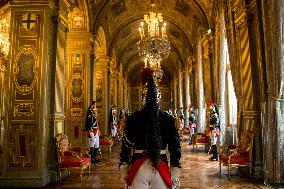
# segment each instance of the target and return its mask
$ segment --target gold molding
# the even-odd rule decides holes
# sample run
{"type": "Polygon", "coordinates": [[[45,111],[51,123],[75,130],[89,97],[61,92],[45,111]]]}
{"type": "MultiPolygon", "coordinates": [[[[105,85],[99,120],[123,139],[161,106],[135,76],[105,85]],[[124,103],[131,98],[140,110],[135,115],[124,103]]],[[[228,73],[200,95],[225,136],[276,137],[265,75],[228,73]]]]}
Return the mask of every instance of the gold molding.
{"type": "Polygon", "coordinates": [[[19,104],[14,107],[14,117],[32,117],[34,114],[34,104],[30,103],[22,103],[24,104],[19,104]]]}
{"type": "Polygon", "coordinates": [[[80,117],[84,116],[84,110],[81,108],[71,108],[70,112],[71,110],[71,116],[74,117],[80,117]]]}

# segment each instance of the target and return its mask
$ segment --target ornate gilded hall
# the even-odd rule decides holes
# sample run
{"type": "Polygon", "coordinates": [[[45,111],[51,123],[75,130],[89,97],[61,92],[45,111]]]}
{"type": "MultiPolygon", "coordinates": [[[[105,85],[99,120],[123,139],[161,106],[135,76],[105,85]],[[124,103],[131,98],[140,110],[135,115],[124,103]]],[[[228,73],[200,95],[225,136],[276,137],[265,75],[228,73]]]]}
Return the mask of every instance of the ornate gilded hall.
{"type": "Polygon", "coordinates": [[[115,138],[112,146],[102,147],[100,156],[101,162],[91,165],[91,174],[85,169],[81,182],[79,174],[68,176],[66,171],[59,169],[58,156],[55,137],[62,133],[66,135],[73,146],[87,147],[87,141],[84,133],[86,112],[92,101],[96,101],[98,114],[98,122],[102,136],[110,136],[109,117],[111,107],[116,107],[118,113],[122,108],[129,114],[141,109],[143,105],[143,87],[141,83],[140,72],[143,67],[153,67],[161,96],[159,103],[161,110],[178,114],[181,110],[187,127],[189,123],[189,108],[195,107],[197,129],[198,133],[206,133],[208,126],[209,99],[212,99],[219,109],[220,119],[220,145],[238,144],[243,134],[247,132],[253,133],[250,159],[252,166],[252,174],[246,167],[237,169],[237,173],[229,181],[226,175],[227,168],[223,166],[221,176],[219,174],[219,163],[208,161],[208,155],[201,146],[193,152],[193,146],[188,144],[188,137],[185,133],[182,142],[182,161],[184,165],[181,177],[181,188],[263,188],[284,187],[284,21],[284,0],[278,0],[0,0],[0,184],[0,188],[123,188],[118,171],[120,140],[115,138]]]}

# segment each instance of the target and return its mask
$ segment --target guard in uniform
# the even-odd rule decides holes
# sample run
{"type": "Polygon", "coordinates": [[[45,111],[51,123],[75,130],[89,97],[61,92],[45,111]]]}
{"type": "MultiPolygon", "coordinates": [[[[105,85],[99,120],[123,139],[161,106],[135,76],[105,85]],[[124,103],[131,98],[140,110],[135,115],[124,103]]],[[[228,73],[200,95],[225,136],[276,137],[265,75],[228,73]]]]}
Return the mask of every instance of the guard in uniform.
{"type": "Polygon", "coordinates": [[[85,128],[85,133],[88,138],[89,146],[90,150],[89,152],[91,156],[91,161],[92,163],[96,163],[100,161],[96,158],[99,150],[99,129],[97,121],[97,114],[96,103],[94,100],[89,107],[86,115],[85,128]]]}
{"type": "Polygon", "coordinates": [[[195,115],[195,111],[193,107],[191,105],[189,108],[189,127],[190,131],[189,144],[191,144],[193,135],[197,132],[196,121],[195,115]]]}
{"type": "Polygon", "coordinates": [[[109,118],[109,123],[111,130],[111,135],[113,139],[117,136],[118,125],[117,120],[117,113],[116,108],[114,105],[112,108],[111,106],[109,118]]]}
{"type": "Polygon", "coordinates": [[[157,90],[153,78],[153,72],[147,68],[143,70],[142,74],[142,84],[146,84],[143,81],[147,81],[147,88],[145,105],[143,109],[132,114],[127,118],[122,140],[122,144],[120,156],[120,170],[123,178],[125,179],[127,187],[138,189],[154,189],[179,188],[179,177],[181,170],[180,160],[181,156],[180,138],[177,130],[175,126],[175,122],[173,117],[167,113],[160,110],[158,106],[157,90]],[[166,149],[168,148],[170,156],[169,160],[170,164],[168,168],[168,158],[166,154],[166,149]]]}
{"type": "Polygon", "coordinates": [[[217,105],[214,103],[213,102],[212,98],[209,102],[210,106],[209,108],[210,110],[210,120],[209,118],[210,127],[214,129],[210,132],[212,132],[211,141],[211,146],[210,148],[212,152],[212,157],[208,159],[210,159],[212,161],[218,161],[217,143],[219,139],[220,132],[220,128],[219,113],[217,105]]]}

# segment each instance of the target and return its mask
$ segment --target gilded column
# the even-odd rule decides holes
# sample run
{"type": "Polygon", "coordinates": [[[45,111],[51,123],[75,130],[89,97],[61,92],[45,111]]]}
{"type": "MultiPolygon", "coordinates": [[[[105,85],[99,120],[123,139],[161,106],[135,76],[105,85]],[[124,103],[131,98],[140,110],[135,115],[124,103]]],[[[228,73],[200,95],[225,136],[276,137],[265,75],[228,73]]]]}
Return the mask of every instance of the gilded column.
{"type": "Polygon", "coordinates": [[[115,105],[114,106],[118,107],[118,71],[115,69],[111,69],[110,80],[110,89],[111,89],[110,94],[111,98],[110,103],[111,106],[115,105]]]}
{"type": "Polygon", "coordinates": [[[202,43],[201,38],[197,46],[197,68],[198,88],[197,96],[198,94],[198,119],[197,117],[198,123],[198,132],[205,132],[205,126],[206,128],[205,121],[205,110],[204,103],[205,105],[204,98],[204,90],[203,79],[203,75],[202,56],[202,43]]]}
{"type": "Polygon", "coordinates": [[[96,92],[95,88],[96,84],[96,70],[95,66],[96,62],[96,57],[94,47],[94,41],[95,37],[93,36],[91,37],[90,48],[90,70],[89,72],[90,76],[90,80],[91,80],[90,84],[88,88],[89,89],[90,97],[89,101],[86,102],[95,101],[96,101],[96,92]]]}
{"type": "Polygon", "coordinates": [[[128,89],[127,78],[126,80],[127,76],[125,76],[125,78],[123,80],[123,87],[124,85],[123,90],[123,104],[126,112],[129,108],[128,105],[128,98],[129,100],[128,95],[128,89]]]}
{"type": "Polygon", "coordinates": [[[212,35],[210,35],[208,41],[209,45],[208,54],[209,52],[209,57],[207,58],[209,58],[208,62],[209,60],[210,72],[210,76],[211,92],[211,98],[213,99],[217,99],[216,84],[218,74],[217,70],[214,69],[214,38],[212,35]]]}
{"type": "Polygon", "coordinates": [[[185,96],[184,103],[185,107],[184,111],[185,115],[185,124],[186,128],[188,126],[188,122],[189,112],[188,112],[190,101],[189,86],[189,60],[186,64],[185,68],[184,79],[185,96]]]}
{"type": "Polygon", "coordinates": [[[125,108],[124,103],[124,79],[121,71],[119,74],[119,79],[118,83],[119,81],[118,86],[119,84],[118,91],[119,89],[118,94],[118,99],[119,97],[118,101],[118,105],[119,103],[118,108],[119,106],[118,113],[123,107],[125,110],[124,106],[125,108]]]}
{"type": "Polygon", "coordinates": [[[178,103],[179,107],[183,107],[184,109],[183,104],[183,83],[182,70],[183,69],[179,68],[178,79],[178,91],[179,105],[178,103]]]}
{"type": "Polygon", "coordinates": [[[92,77],[92,86],[91,88],[93,96],[92,96],[93,98],[92,99],[96,101],[97,99],[97,90],[96,92],[97,81],[96,72],[97,74],[96,65],[98,61],[94,53],[93,59],[94,58],[93,62],[91,75],[92,77]]]}
{"type": "Polygon", "coordinates": [[[96,97],[98,113],[98,119],[100,127],[101,133],[105,135],[107,135],[110,131],[109,132],[108,122],[108,118],[110,107],[111,96],[110,95],[110,69],[109,64],[110,58],[107,56],[103,56],[103,55],[97,57],[97,61],[95,66],[96,72],[96,84],[95,88],[96,92],[96,97]]]}
{"type": "Polygon", "coordinates": [[[173,88],[174,92],[174,100],[173,98],[174,102],[173,113],[175,113],[175,111],[177,108],[178,93],[177,87],[178,79],[177,81],[177,76],[175,75],[177,75],[175,71],[174,73],[173,85],[174,89],[173,88]]]}
{"type": "Polygon", "coordinates": [[[226,116],[225,118],[226,106],[226,95],[225,97],[226,91],[226,55],[226,39],[224,15],[224,14],[223,10],[220,16],[220,45],[219,52],[220,56],[219,71],[219,106],[220,128],[220,145],[223,145],[225,137],[226,125],[226,116]]]}
{"type": "MultiPolygon", "coordinates": [[[[3,153],[4,139],[4,132],[7,127],[7,114],[6,110],[7,104],[6,96],[8,87],[7,86],[6,79],[7,65],[8,61],[7,58],[1,55],[0,60],[0,162],[5,162],[2,160],[1,155],[3,153]]],[[[0,172],[2,172],[1,169],[5,167],[4,166],[2,163],[0,163],[0,172]]]]}

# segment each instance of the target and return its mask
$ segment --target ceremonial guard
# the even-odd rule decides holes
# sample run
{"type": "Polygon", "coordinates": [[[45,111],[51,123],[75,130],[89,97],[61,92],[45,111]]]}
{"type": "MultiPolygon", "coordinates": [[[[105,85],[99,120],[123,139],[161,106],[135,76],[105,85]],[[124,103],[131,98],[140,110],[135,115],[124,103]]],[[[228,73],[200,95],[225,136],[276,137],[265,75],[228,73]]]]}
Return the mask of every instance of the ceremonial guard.
{"type": "Polygon", "coordinates": [[[210,150],[212,153],[212,157],[208,159],[210,159],[212,161],[218,161],[217,145],[218,139],[219,141],[220,130],[219,117],[219,113],[217,105],[215,103],[214,104],[212,99],[211,98],[209,102],[210,108],[209,106],[210,112],[210,117],[209,122],[210,126],[212,129],[211,134],[212,132],[211,139],[211,145],[210,150]]]}
{"type": "Polygon", "coordinates": [[[100,161],[97,159],[97,155],[99,150],[99,133],[100,135],[97,119],[97,114],[96,103],[94,100],[88,108],[86,116],[85,127],[85,133],[88,138],[88,139],[90,150],[89,152],[91,156],[91,161],[92,163],[96,163],[100,161]]]}
{"type": "Polygon", "coordinates": [[[117,121],[117,113],[116,108],[117,107],[113,106],[110,111],[109,119],[109,123],[111,130],[111,134],[112,138],[115,138],[117,135],[118,124],[117,121]]]}
{"type": "Polygon", "coordinates": [[[189,123],[190,135],[189,140],[190,140],[189,142],[191,145],[192,139],[193,134],[197,132],[196,119],[195,115],[195,111],[193,107],[190,105],[189,108],[189,123]]]}
{"type": "Polygon", "coordinates": [[[124,109],[123,107],[120,111],[119,116],[119,120],[118,124],[117,135],[119,140],[121,139],[122,135],[123,128],[122,128],[126,118],[126,114],[124,109]]]}
{"type": "Polygon", "coordinates": [[[181,170],[180,160],[181,154],[180,138],[177,130],[175,126],[175,122],[173,117],[167,113],[160,110],[158,104],[158,95],[156,86],[153,79],[153,71],[147,67],[142,73],[142,83],[144,87],[146,83],[146,96],[145,105],[143,109],[132,114],[126,119],[126,124],[123,135],[120,157],[120,169],[122,177],[125,179],[127,187],[135,189],[154,189],[179,188],[179,178],[181,170]],[[166,153],[167,147],[170,155],[169,161],[170,163],[170,169],[168,166],[168,159],[166,153]]]}

